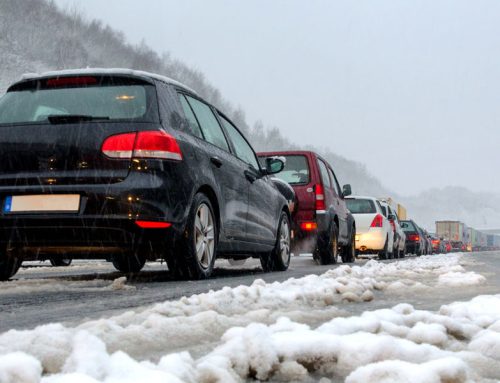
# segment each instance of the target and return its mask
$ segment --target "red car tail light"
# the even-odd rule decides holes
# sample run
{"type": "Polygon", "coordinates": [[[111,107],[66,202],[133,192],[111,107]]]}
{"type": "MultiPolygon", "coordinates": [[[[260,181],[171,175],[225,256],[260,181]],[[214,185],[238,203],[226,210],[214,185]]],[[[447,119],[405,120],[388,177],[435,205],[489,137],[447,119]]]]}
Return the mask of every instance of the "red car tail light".
{"type": "Polygon", "coordinates": [[[317,223],[315,222],[301,222],[300,225],[301,230],[306,231],[312,231],[317,229],[317,223]]]}
{"type": "Polygon", "coordinates": [[[182,154],[176,139],[164,131],[145,131],[143,132],[139,132],[135,143],[133,157],[136,158],[145,158],[168,159],[182,161],[182,154]]]}
{"type": "Polygon", "coordinates": [[[167,222],[149,221],[145,221],[139,220],[134,223],[141,228],[148,229],[158,229],[169,228],[172,224],[167,222]]]}
{"type": "Polygon", "coordinates": [[[389,220],[390,223],[394,233],[396,232],[396,228],[394,220],[389,220]]]}
{"type": "Polygon", "coordinates": [[[433,242],[431,243],[438,245],[439,245],[440,241],[436,239],[431,241],[433,242]]]}
{"type": "Polygon", "coordinates": [[[377,214],[374,218],[370,226],[371,227],[383,227],[383,218],[381,214],[377,214]]]}
{"type": "Polygon", "coordinates": [[[409,240],[412,241],[416,241],[414,242],[420,241],[420,236],[415,234],[410,234],[408,237],[409,240]]]}
{"type": "Polygon", "coordinates": [[[324,191],[323,186],[320,184],[316,184],[315,187],[315,208],[317,212],[319,211],[324,212],[326,209],[324,191]]]}
{"type": "Polygon", "coordinates": [[[113,158],[127,159],[131,159],[134,149],[134,145],[136,138],[137,133],[129,133],[114,135],[109,137],[103,142],[101,150],[107,156],[113,158]]]}
{"type": "Polygon", "coordinates": [[[109,157],[122,159],[141,158],[164,159],[176,160],[178,161],[182,160],[182,153],[176,139],[164,131],[144,131],[136,133],[128,133],[120,134],[108,137],[104,142],[101,149],[104,154],[109,157]]]}

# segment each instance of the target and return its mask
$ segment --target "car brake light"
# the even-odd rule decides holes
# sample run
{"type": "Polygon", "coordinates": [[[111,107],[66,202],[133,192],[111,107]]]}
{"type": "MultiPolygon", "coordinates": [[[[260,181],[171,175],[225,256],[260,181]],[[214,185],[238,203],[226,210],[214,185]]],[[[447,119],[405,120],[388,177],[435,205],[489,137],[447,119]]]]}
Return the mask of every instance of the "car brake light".
{"type": "Polygon", "coordinates": [[[317,212],[324,212],[326,209],[323,186],[320,184],[316,184],[315,187],[315,208],[317,212]]]}
{"type": "Polygon", "coordinates": [[[137,220],[139,221],[135,221],[135,224],[141,228],[148,229],[158,229],[167,228],[171,226],[172,224],[167,222],[147,221],[137,220]]]}
{"type": "Polygon", "coordinates": [[[70,77],[54,78],[46,80],[46,86],[51,87],[62,87],[70,85],[92,85],[97,83],[97,79],[95,77],[85,76],[80,76],[78,77],[70,77]]]}
{"type": "Polygon", "coordinates": [[[129,133],[114,135],[107,138],[104,142],[101,149],[104,154],[109,157],[114,158],[121,158],[128,159],[132,158],[133,151],[137,133],[129,133]]]}
{"type": "Polygon", "coordinates": [[[411,241],[420,241],[420,239],[419,235],[411,234],[408,236],[408,239],[411,241]]]}
{"type": "Polygon", "coordinates": [[[383,227],[383,218],[381,214],[377,214],[374,218],[370,226],[371,227],[383,227]]]}
{"type": "Polygon", "coordinates": [[[118,134],[107,138],[102,145],[102,152],[109,157],[114,158],[126,159],[137,158],[168,159],[182,161],[182,154],[179,146],[175,138],[163,131],[142,131],[144,132],[118,134]]]}
{"type": "Polygon", "coordinates": [[[315,222],[301,222],[300,226],[301,230],[308,231],[312,231],[317,229],[317,223],[315,222]]]}
{"type": "Polygon", "coordinates": [[[391,220],[389,221],[393,230],[393,232],[396,232],[396,228],[394,220],[391,220]]]}

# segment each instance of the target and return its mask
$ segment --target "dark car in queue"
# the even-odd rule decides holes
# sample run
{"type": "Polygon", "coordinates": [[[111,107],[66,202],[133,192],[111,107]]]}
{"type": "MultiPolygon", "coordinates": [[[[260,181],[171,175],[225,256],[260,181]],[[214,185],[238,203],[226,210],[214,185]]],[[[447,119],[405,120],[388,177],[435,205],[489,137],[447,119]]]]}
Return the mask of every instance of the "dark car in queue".
{"type": "Polygon", "coordinates": [[[326,160],[316,153],[311,151],[281,151],[257,153],[263,164],[270,158],[282,158],[286,161],[283,170],[275,174],[275,176],[290,184],[295,191],[296,199],[295,211],[292,217],[292,222],[294,237],[292,243],[294,253],[313,253],[315,260],[321,264],[337,263],[340,258],[343,262],[353,262],[355,258],[355,238],[356,230],[354,217],[348,209],[344,197],[351,194],[351,185],[346,185],[341,189],[332,167],[326,160]]]}
{"type": "Polygon", "coordinates": [[[412,220],[400,220],[401,227],[406,235],[406,252],[410,254],[421,255],[426,254],[426,244],[423,233],[422,229],[412,220]]]}
{"type": "Polygon", "coordinates": [[[290,259],[290,215],[287,202],[268,175],[281,171],[283,164],[278,158],[267,161],[268,168],[261,167],[254,151],[245,138],[228,118],[186,86],[162,76],[139,71],[88,69],[54,72],[24,78],[11,86],[0,100],[0,279],[6,280],[15,274],[23,260],[41,259],[106,258],[121,272],[138,272],[148,260],[165,259],[171,272],[179,277],[197,279],[210,277],[216,256],[227,258],[259,257],[265,271],[287,269],[290,259]]]}

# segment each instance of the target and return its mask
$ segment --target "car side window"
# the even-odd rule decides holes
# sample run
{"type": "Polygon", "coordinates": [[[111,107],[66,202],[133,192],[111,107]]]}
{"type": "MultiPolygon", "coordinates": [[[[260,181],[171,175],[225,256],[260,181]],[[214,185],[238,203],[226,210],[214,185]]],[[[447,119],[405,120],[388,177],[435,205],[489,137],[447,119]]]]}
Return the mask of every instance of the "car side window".
{"type": "Polygon", "coordinates": [[[195,115],[200,125],[205,140],[229,152],[229,147],[221,127],[210,107],[206,104],[196,99],[186,95],[185,96],[195,115]]]}
{"type": "Polygon", "coordinates": [[[178,94],[180,102],[182,106],[184,113],[189,125],[189,133],[199,138],[203,138],[202,132],[199,125],[195,115],[189,104],[185,98],[186,97],[182,94],[178,94]]]}
{"type": "Polygon", "coordinates": [[[335,189],[338,196],[342,196],[342,192],[339,185],[335,175],[332,169],[330,168],[328,168],[328,171],[330,175],[330,179],[331,177],[333,184],[334,182],[334,189],[335,189]]]}
{"type": "Polygon", "coordinates": [[[242,135],[234,126],[231,122],[230,122],[223,116],[219,114],[223,125],[230,139],[234,146],[235,153],[238,158],[252,166],[257,170],[260,168],[255,154],[251,147],[242,135]]]}
{"type": "Polygon", "coordinates": [[[318,162],[320,170],[322,180],[325,187],[332,188],[326,164],[322,161],[323,160],[318,159],[318,162]]]}

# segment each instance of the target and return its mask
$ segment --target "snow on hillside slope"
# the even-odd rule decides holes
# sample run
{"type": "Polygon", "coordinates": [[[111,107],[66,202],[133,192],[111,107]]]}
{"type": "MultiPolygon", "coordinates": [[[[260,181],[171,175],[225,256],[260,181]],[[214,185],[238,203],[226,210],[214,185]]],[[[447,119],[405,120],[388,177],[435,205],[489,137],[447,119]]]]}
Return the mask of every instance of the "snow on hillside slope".
{"type": "Polygon", "coordinates": [[[184,382],[242,382],[248,379],[279,381],[329,382],[343,380],[350,382],[469,382],[500,378],[500,296],[480,296],[468,302],[455,303],[444,306],[437,312],[417,310],[407,303],[346,318],[342,316],[342,302],[353,302],[373,299],[375,289],[385,290],[385,294],[404,288],[417,294],[452,279],[452,286],[483,283],[485,278],[475,273],[465,272],[460,254],[424,257],[386,264],[372,261],[361,267],[344,265],[331,270],[320,276],[312,275],[279,283],[267,284],[258,279],[252,285],[224,289],[155,305],[140,312],[128,312],[116,317],[87,322],[73,328],[54,323],[25,331],[9,331],[0,335],[0,382],[8,383],[184,382]]]}

